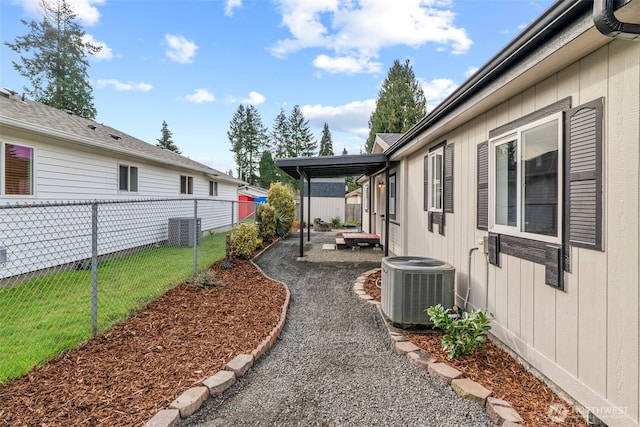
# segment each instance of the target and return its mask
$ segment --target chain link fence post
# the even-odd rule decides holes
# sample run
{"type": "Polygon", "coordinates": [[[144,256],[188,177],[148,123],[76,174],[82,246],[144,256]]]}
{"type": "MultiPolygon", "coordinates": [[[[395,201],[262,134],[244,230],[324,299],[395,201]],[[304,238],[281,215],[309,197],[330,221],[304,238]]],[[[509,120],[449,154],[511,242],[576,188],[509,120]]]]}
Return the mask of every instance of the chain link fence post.
{"type": "Polygon", "coordinates": [[[96,337],[98,329],[98,203],[94,202],[92,205],[92,226],[91,241],[92,249],[91,267],[92,271],[91,278],[92,284],[91,307],[92,329],[92,335],[96,337]]]}
{"type": "Polygon", "coordinates": [[[198,244],[199,231],[198,222],[198,202],[196,198],[194,201],[194,210],[193,233],[193,240],[194,244],[193,259],[193,273],[194,277],[198,273],[197,268],[197,260],[198,250],[197,252],[198,244]]]}

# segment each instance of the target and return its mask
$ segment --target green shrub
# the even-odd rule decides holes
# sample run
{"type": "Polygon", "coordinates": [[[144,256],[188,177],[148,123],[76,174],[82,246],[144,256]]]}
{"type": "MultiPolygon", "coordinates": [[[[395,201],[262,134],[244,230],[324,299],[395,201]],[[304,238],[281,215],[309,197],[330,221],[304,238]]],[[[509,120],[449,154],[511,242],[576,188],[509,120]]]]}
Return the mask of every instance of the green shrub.
{"type": "Polygon", "coordinates": [[[278,182],[271,185],[267,193],[268,204],[270,204],[276,210],[276,234],[279,238],[290,232],[295,216],[295,204],[292,190],[288,187],[278,182]]]}
{"type": "Polygon", "coordinates": [[[342,222],[340,217],[336,216],[336,217],[331,218],[331,227],[335,229],[340,228],[342,222]]]}
{"type": "Polygon", "coordinates": [[[259,204],[256,213],[257,220],[258,232],[259,237],[266,241],[272,241],[276,234],[276,211],[274,207],[269,204],[259,204]]]}
{"type": "Polygon", "coordinates": [[[442,348],[448,355],[450,359],[463,355],[469,355],[473,353],[475,349],[484,347],[484,343],[487,339],[486,332],[491,329],[488,318],[485,312],[474,309],[471,313],[465,312],[461,316],[457,318],[450,316],[449,311],[444,308],[439,304],[425,310],[428,314],[435,327],[444,330],[445,334],[442,341],[442,348]]]}
{"type": "Polygon", "coordinates": [[[256,242],[258,238],[258,234],[257,227],[253,224],[242,223],[233,230],[230,239],[230,246],[233,256],[240,258],[248,259],[252,255],[256,248],[256,242]]]}

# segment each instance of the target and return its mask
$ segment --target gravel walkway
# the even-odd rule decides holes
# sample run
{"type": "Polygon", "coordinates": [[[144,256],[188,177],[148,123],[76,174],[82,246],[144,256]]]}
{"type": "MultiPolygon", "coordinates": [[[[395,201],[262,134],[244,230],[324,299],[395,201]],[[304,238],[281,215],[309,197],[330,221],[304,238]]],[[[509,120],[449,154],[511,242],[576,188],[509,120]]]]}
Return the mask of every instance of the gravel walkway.
{"type": "MultiPolygon", "coordinates": [[[[395,353],[376,307],[357,300],[352,290],[354,280],[363,272],[381,265],[377,262],[297,262],[299,236],[295,233],[270,248],[256,261],[266,274],[287,284],[292,295],[285,326],[278,341],[270,351],[260,358],[251,370],[221,396],[212,397],[192,416],[179,422],[178,426],[443,426],[492,426],[483,408],[456,395],[449,386],[431,378],[425,371],[410,365],[406,357],[395,353]]],[[[312,234],[312,245],[330,242],[333,236],[312,234]]]]}

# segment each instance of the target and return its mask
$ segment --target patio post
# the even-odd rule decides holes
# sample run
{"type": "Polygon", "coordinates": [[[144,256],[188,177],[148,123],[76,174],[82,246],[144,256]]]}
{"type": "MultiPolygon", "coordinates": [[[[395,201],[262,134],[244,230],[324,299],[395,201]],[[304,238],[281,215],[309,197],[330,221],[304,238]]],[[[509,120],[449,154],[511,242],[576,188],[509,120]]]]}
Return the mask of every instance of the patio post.
{"type": "Polygon", "coordinates": [[[300,183],[300,219],[299,234],[300,232],[299,241],[299,257],[301,260],[304,256],[304,195],[302,190],[304,185],[304,181],[303,174],[300,167],[296,167],[297,171],[299,175],[300,183]]]}
{"type": "Polygon", "coordinates": [[[310,227],[311,217],[311,205],[310,207],[311,199],[311,185],[310,178],[311,177],[307,176],[307,198],[308,196],[307,202],[308,202],[307,206],[308,218],[309,220],[307,224],[307,241],[310,242],[310,233],[311,225],[310,227]]]}

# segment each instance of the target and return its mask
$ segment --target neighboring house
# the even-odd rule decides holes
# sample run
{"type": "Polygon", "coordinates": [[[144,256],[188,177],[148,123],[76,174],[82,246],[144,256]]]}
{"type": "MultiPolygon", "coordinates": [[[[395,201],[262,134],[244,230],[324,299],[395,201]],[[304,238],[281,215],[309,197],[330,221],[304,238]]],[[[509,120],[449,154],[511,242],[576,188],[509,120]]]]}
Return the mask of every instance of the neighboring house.
{"type": "Polygon", "coordinates": [[[378,232],[382,229],[379,217],[389,191],[389,250],[396,255],[428,256],[446,261],[456,267],[457,301],[461,307],[470,285],[469,306],[487,310],[493,315],[492,334],[608,426],[638,426],[640,418],[640,243],[640,35],[640,0],[624,1],[615,14],[606,8],[612,1],[558,1],[431,112],[393,144],[377,143],[376,150],[387,155],[391,168],[361,181],[372,198],[364,207],[373,210],[368,231],[378,232]],[[616,20],[635,23],[618,24],[616,20]]]}
{"type": "MultiPolygon", "coordinates": [[[[345,203],[346,183],[344,178],[317,178],[310,181],[310,202],[304,209],[304,221],[308,224],[313,224],[314,219],[319,218],[323,221],[330,222],[333,217],[339,217],[343,223],[345,218],[345,203]],[[310,221],[309,218],[309,206],[310,208],[310,221]]],[[[307,183],[301,189],[302,196],[306,198],[308,194],[307,183]]]]}
{"type": "MultiPolygon", "coordinates": [[[[66,203],[99,200],[117,201],[149,199],[202,199],[208,202],[199,204],[198,216],[202,218],[201,228],[203,232],[223,230],[237,220],[238,186],[244,182],[171,151],[149,144],[108,126],[26,99],[22,99],[14,92],[0,88],[0,197],[4,205],[11,204],[66,203]]],[[[25,261],[18,272],[30,269],[43,268],[52,256],[46,253],[25,252],[20,255],[19,241],[37,241],[64,235],[66,244],[52,250],[59,252],[68,247],[78,248],[91,233],[91,219],[86,232],[86,221],[72,229],[80,219],[65,219],[75,208],[68,206],[57,208],[54,216],[51,209],[44,208],[27,223],[25,218],[20,219],[18,210],[13,208],[14,220],[9,220],[9,210],[3,210],[4,219],[0,218],[0,250],[8,262],[0,263],[2,275],[10,274],[13,260],[21,255],[25,261]],[[21,223],[21,235],[14,238],[6,237],[16,222],[21,223]],[[58,218],[56,224],[46,222],[58,218]]],[[[113,215],[119,208],[122,212],[122,223],[145,225],[144,232],[131,233],[130,229],[113,230],[101,236],[100,249],[107,247],[112,251],[152,243],[166,238],[168,217],[194,216],[194,202],[188,203],[173,203],[170,212],[156,212],[157,206],[148,205],[146,212],[140,203],[133,207],[129,204],[115,203],[109,208],[113,215]]],[[[87,255],[83,252],[69,256],[79,259],[87,255]]]]}
{"type": "Polygon", "coordinates": [[[267,196],[267,190],[259,187],[248,185],[241,186],[238,190],[239,195],[238,200],[240,201],[239,210],[239,218],[242,219],[254,217],[257,203],[265,203],[267,196]]]}

